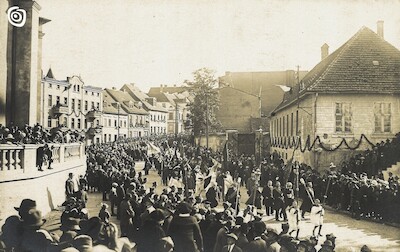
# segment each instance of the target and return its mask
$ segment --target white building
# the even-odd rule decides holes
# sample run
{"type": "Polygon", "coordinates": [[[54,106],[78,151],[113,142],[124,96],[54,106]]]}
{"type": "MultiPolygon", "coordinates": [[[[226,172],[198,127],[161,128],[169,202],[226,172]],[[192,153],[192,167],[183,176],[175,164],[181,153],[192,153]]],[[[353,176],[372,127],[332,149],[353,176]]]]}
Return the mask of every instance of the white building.
{"type": "Polygon", "coordinates": [[[67,80],[59,80],[55,79],[51,69],[49,69],[48,73],[42,80],[42,99],[41,119],[44,123],[44,128],[51,128],[59,126],[77,130],[85,133],[88,144],[93,143],[97,143],[101,141],[101,135],[98,130],[93,130],[101,125],[100,121],[102,110],[102,88],[90,86],[84,84],[83,80],[78,76],[67,77],[67,80]]]}
{"type": "Polygon", "coordinates": [[[159,135],[167,133],[167,120],[168,112],[167,108],[163,107],[161,104],[157,103],[157,99],[154,97],[150,97],[133,84],[125,84],[121,89],[121,91],[126,92],[137,102],[142,102],[144,109],[149,112],[149,117],[150,135],[159,135]]]}
{"type": "Polygon", "coordinates": [[[121,107],[119,103],[114,100],[111,96],[105,94],[103,102],[102,133],[102,142],[111,142],[115,141],[119,138],[126,138],[128,135],[128,115],[121,107]]]}

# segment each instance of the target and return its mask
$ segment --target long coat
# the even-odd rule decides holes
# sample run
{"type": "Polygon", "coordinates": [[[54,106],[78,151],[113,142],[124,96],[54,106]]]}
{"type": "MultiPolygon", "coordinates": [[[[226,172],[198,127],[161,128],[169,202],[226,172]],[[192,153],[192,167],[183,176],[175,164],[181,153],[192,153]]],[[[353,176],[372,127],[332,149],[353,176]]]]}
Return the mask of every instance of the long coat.
{"type": "Polygon", "coordinates": [[[168,235],[170,235],[175,245],[174,252],[197,252],[203,250],[203,240],[200,228],[195,217],[191,216],[182,216],[176,215],[178,216],[174,216],[169,226],[168,235]]]}

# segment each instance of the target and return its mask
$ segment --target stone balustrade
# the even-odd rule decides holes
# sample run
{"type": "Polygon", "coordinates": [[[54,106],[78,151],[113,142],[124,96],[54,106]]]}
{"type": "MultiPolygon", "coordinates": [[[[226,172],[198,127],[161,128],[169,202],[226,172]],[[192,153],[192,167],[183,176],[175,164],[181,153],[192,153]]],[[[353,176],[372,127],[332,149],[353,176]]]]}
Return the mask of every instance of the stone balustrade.
{"type": "MultiPolygon", "coordinates": [[[[21,179],[27,175],[32,176],[41,174],[36,167],[37,155],[37,149],[42,145],[36,145],[30,144],[20,145],[0,144],[0,183],[6,181],[21,179]]],[[[72,143],[68,144],[48,144],[52,152],[53,165],[61,165],[68,162],[78,161],[85,157],[85,148],[83,143],[72,143]]],[[[48,162],[44,162],[43,169],[47,168],[48,162]]]]}

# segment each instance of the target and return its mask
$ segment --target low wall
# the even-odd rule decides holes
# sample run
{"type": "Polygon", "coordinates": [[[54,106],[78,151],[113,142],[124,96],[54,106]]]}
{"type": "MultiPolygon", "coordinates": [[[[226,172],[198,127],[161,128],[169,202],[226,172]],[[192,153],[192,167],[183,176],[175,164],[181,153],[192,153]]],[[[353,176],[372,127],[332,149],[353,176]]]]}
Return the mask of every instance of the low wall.
{"type": "Polygon", "coordinates": [[[84,144],[73,143],[75,144],[62,144],[54,145],[53,152],[53,158],[54,162],[51,170],[47,169],[47,164],[43,166],[43,172],[38,171],[36,165],[36,152],[39,145],[26,145],[22,146],[8,145],[0,145],[0,227],[8,216],[18,214],[14,207],[19,207],[22,199],[29,198],[37,201],[37,207],[44,215],[63,203],[65,199],[65,182],[68,177],[68,173],[73,172],[77,178],[80,174],[84,174],[86,170],[86,160],[84,144]]]}

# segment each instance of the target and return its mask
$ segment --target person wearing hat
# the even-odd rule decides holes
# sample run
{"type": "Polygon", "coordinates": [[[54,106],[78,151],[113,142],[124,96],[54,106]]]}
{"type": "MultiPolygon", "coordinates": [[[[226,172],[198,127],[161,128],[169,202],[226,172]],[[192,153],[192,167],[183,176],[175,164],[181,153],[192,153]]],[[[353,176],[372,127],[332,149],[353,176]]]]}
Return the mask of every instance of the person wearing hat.
{"type": "Polygon", "coordinates": [[[41,211],[34,209],[29,210],[22,223],[22,229],[23,229],[21,237],[20,251],[46,251],[56,242],[49,232],[41,228],[47,220],[43,219],[41,211]]]}
{"type": "Polygon", "coordinates": [[[233,233],[228,233],[226,236],[227,244],[222,248],[221,252],[242,252],[242,249],[235,244],[238,239],[238,237],[233,233]]]}
{"type": "Polygon", "coordinates": [[[138,233],[137,246],[137,252],[157,252],[162,250],[163,246],[162,239],[166,236],[162,226],[166,217],[165,213],[162,209],[157,209],[150,213],[149,218],[145,220],[138,233]]]}
{"type": "Polygon", "coordinates": [[[324,214],[325,212],[321,204],[319,199],[316,199],[314,203],[314,205],[311,209],[310,217],[311,221],[311,222],[314,226],[313,232],[312,235],[315,236],[315,231],[318,227],[318,236],[322,236],[321,233],[321,231],[323,223],[324,214]]]}
{"type": "Polygon", "coordinates": [[[79,235],[75,237],[72,242],[74,248],[75,248],[80,252],[91,252],[93,248],[93,242],[91,237],[87,235],[79,235]]]}
{"type": "Polygon", "coordinates": [[[254,228],[248,233],[253,233],[254,238],[250,240],[250,237],[248,236],[250,241],[249,241],[248,245],[244,248],[244,251],[249,252],[264,252],[268,249],[266,241],[263,239],[262,238],[264,231],[263,229],[258,228],[254,228]]]}
{"type": "Polygon", "coordinates": [[[35,201],[31,199],[23,199],[19,207],[14,207],[14,209],[18,211],[18,213],[22,220],[23,220],[28,217],[30,209],[31,210],[36,210],[36,201],[35,201]]]}
{"type": "Polygon", "coordinates": [[[195,217],[189,215],[193,211],[190,205],[186,202],[182,202],[177,205],[175,215],[172,220],[169,227],[168,233],[171,237],[175,245],[174,252],[184,252],[191,251],[195,252],[199,251],[203,251],[203,239],[201,231],[198,223],[195,217]]]}
{"type": "Polygon", "coordinates": [[[105,223],[108,223],[111,216],[108,210],[108,205],[105,203],[101,203],[101,207],[100,211],[98,215],[101,220],[105,223]]]}
{"type": "Polygon", "coordinates": [[[68,242],[73,240],[75,236],[77,236],[80,229],[80,228],[79,224],[80,220],[76,218],[66,218],[64,221],[62,218],[62,223],[60,227],[60,230],[64,232],[63,233],[60,238],[60,242],[68,242]]]}
{"type": "Polygon", "coordinates": [[[265,251],[278,252],[279,252],[281,248],[281,247],[278,242],[278,238],[279,236],[278,231],[274,228],[267,228],[267,233],[265,238],[268,244],[267,245],[267,250],[265,251]]]}
{"type": "Polygon", "coordinates": [[[329,240],[325,240],[323,244],[321,246],[321,250],[320,248],[319,252],[334,252],[334,250],[333,243],[329,240]]]}

